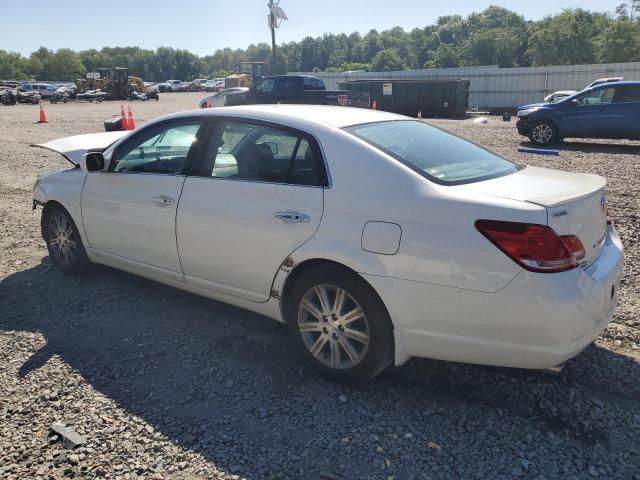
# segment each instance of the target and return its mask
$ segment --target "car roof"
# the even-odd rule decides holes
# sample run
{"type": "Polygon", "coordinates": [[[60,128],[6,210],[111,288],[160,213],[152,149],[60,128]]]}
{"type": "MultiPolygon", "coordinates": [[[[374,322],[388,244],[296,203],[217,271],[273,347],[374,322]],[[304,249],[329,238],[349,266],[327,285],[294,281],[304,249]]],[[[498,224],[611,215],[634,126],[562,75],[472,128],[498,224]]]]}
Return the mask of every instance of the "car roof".
{"type": "Polygon", "coordinates": [[[616,81],[614,82],[609,82],[603,83],[596,85],[594,87],[590,87],[593,89],[612,88],[612,86],[640,86],[640,81],[616,81]]]}
{"type": "Polygon", "coordinates": [[[307,105],[279,104],[269,105],[234,106],[211,109],[203,109],[176,113],[161,118],[166,119],[188,116],[202,115],[238,117],[250,118],[278,123],[291,126],[308,127],[321,125],[338,128],[361,124],[398,120],[408,120],[408,117],[387,112],[361,108],[337,106],[307,105]]]}

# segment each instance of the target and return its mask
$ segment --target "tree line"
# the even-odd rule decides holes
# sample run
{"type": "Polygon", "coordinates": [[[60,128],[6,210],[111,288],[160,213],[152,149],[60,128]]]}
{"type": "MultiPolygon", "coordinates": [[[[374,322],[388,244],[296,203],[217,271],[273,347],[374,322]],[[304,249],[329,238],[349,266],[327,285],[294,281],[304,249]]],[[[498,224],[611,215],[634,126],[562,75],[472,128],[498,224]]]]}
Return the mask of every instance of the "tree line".
{"type": "Polygon", "coordinates": [[[272,66],[271,46],[265,42],[243,49],[221,48],[210,55],[199,56],[186,50],[163,47],[152,50],[135,47],[108,47],[78,51],[67,49],[52,50],[42,47],[28,57],[0,49],[0,79],[29,79],[70,81],[84,76],[86,72],[99,67],[128,67],[131,74],[150,81],[161,81],[172,78],[187,80],[199,77],[222,77],[235,70],[235,65],[242,61],[265,61],[269,73],[283,73],[287,71],[340,71],[353,70],[386,71],[429,68],[492,65],[503,67],[582,64],[640,61],[640,2],[635,0],[617,7],[615,14],[593,12],[578,8],[565,10],[537,21],[529,21],[517,13],[501,7],[493,6],[465,17],[458,15],[441,16],[433,25],[406,31],[399,26],[380,32],[374,29],[363,35],[357,32],[349,34],[328,34],[280,44],[277,49],[277,66],[272,66]]]}

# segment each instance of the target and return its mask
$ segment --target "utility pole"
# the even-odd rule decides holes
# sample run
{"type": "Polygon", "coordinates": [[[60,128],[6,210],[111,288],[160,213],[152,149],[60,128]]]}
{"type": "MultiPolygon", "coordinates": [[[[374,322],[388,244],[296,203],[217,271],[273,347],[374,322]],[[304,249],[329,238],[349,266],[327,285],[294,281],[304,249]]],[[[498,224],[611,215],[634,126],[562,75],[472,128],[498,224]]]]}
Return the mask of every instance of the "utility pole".
{"type": "Polygon", "coordinates": [[[282,21],[288,20],[287,16],[282,9],[278,6],[280,1],[269,0],[268,6],[269,8],[269,14],[268,16],[269,26],[271,30],[272,46],[272,65],[274,72],[271,73],[274,74],[277,68],[277,56],[275,34],[275,29],[279,27],[282,21]]]}
{"type": "Polygon", "coordinates": [[[272,75],[277,73],[277,55],[276,48],[275,31],[277,19],[273,14],[273,9],[274,5],[273,0],[269,0],[269,22],[271,30],[272,48],[272,60],[273,70],[271,73],[272,75]]]}

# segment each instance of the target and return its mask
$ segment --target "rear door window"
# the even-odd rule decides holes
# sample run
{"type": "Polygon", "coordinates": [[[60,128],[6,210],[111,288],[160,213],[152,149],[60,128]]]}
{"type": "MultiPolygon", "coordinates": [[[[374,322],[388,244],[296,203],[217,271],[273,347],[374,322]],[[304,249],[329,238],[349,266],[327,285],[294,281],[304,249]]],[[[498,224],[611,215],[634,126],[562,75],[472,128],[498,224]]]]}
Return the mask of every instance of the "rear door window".
{"type": "Polygon", "coordinates": [[[616,93],[614,99],[614,103],[640,102],[640,86],[620,86],[616,88],[616,93]]]}
{"type": "Polygon", "coordinates": [[[399,161],[434,182],[445,185],[457,185],[491,179],[517,172],[522,167],[502,157],[471,142],[424,123],[411,120],[399,120],[356,125],[344,129],[399,161]]]}
{"type": "Polygon", "coordinates": [[[225,119],[217,122],[207,152],[204,157],[204,163],[199,170],[201,176],[209,176],[230,179],[309,186],[325,186],[320,150],[313,139],[304,133],[296,130],[263,124],[225,119]]]}
{"type": "Polygon", "coordinates": [[[281,78],[278,83],[277,91],[278,95],[289,97],[293,97],[297,94],[298,84],[298,79],[294,77],[290,78],[281,78]]]}

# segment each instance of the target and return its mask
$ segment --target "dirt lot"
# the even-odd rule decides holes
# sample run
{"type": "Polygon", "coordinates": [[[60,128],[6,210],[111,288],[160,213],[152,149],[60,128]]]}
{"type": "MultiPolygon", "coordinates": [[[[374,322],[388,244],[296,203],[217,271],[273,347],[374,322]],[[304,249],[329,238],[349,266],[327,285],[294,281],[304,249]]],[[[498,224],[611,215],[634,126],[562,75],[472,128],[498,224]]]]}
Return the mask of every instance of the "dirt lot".
{"type": "MultiPolygon", "coordinates": [[[[0,377],[0,479],[116,478],[223,479],[314,479],[577,478],[640,479],[640,277],[639,273],[640,147],[627,142],[566,142],[559,157],[523,156],[515,151],[522,141],[512,124],[492,119],[486,126],[467,121],[432,121],[524,163],[605,175],[609,180],[609,202],[628,254],[619,307],[612,326],[556,379],[536,372],[418,360],[388,371],[365,387],[349,389],[326,383],[301,366],[282,326],[247,312],[103,267],[80,279],[63,276],[52,268],[39,232],[39,214],[31,211],[31,190],[36,176],[68,165],[55,154],[30,148],[28,144],[68,135],[100,131],[103,120],[120,110],[117,103],[46,105],[50,124],[34,125],[38,111],[32,106],[0,107],[0,377]],[[87,437],[87,443],[70,452],[47,434],[53,421],[62,421],[87,437]]],[[[138,123],[164,113],[196,107],[199,94],[167,94],[158,102],[132,104],[138,123]]]]}

